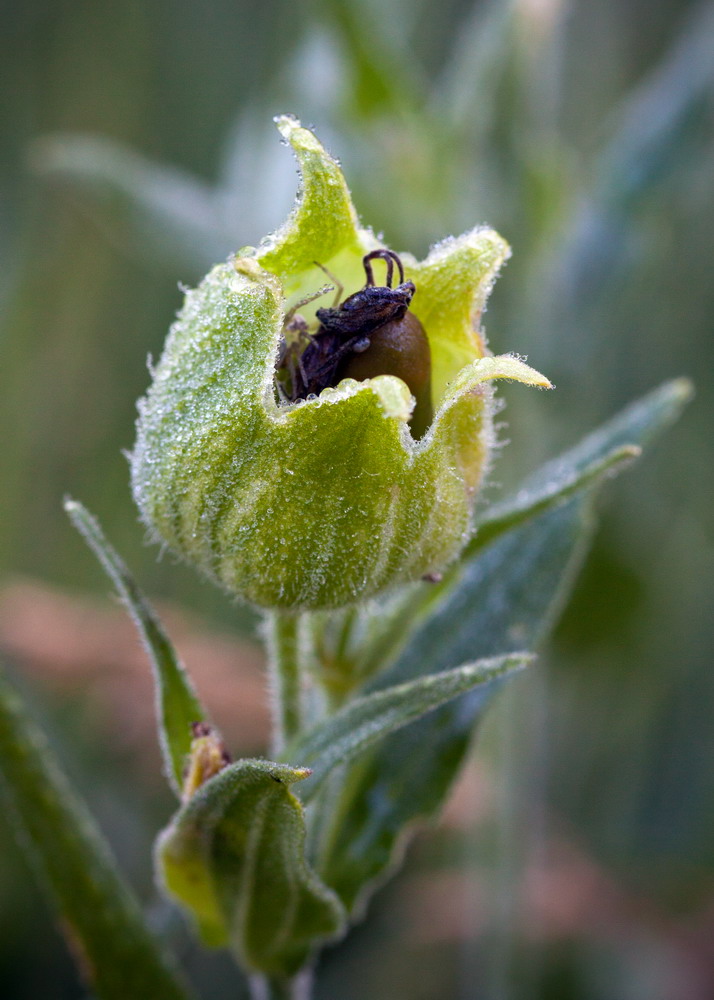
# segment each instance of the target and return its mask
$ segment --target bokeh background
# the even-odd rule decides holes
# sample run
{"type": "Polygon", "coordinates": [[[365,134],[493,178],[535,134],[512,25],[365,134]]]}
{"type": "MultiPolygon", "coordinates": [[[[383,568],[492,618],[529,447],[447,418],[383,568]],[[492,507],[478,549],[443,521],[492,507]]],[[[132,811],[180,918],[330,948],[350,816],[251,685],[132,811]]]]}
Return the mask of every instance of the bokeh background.
{"type": "MultiPolygon", "coordinates": [[[[709,1000],[714,994],[714,518],[713,403],[714,8],[710,3],[661,0],[318,0],[298,4],[269,0],[130,0],[113,5],[77,0],[26,0],[0,8],[0,342],[0,486],[0,654],[86,797],[158,927],[170,936],[204,996],[240,998],[245,986],[227,958],[199,953],[177,917],[157,899],[150,871],[150,843],[173,806],[159,776],[146,664],[104,578],[61,512],[67,491],[90,506],[165,615],[177,644],[237,753],[257,753],[264,745],[266,718],[254,616],[146,544],[128,493],[125,450],[132,445],[135,400],[147,386],[146,358],[157,355],[182,293],[214,262],[275,228],[293,203],[296,168],[270,120],[289,110],[310,124],[343,163],[360,215],[394,247],[422,255],[434,241],[487,220],[511,241],[515,254],[493,294],[485,324],[494,350],[526,353],[559,387],[548,396],[506,387],[503,437],[512,441],[496,469],[491,497],[638,395],[674,375],[691,375],[698,394],[681,422],[628,474],[610,488],[590,558],[538,670],[501,696],[439,829],[416,839],[401,877],[376,897],[369,922],[323,958],[320,1000],[709,1000]]],[[[76,1000],[86,995],[51,917],[0,817],[0,994],[10,1000],[76,1000]]]]}

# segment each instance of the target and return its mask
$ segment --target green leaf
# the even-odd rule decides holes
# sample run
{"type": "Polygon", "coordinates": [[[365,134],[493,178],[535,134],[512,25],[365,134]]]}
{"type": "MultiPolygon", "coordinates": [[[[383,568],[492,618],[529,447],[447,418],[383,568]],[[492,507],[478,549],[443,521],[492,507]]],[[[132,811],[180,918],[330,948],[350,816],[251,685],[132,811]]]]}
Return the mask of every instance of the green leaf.
{"type": "MultiPolygon", "coordinates": [[[[694,392],[688,379],[681,378],[667,382],[626,408],[576,445],[542,467],[527,479],[511,496],[488,507],[477,520],[475,534],[467,546],[462,562],[472,558],[503,534],[564,503],[570,498],[594,487],[606,477],[616,475],[641,453],[641,447],[676,420],[694,392]]],[[[390,616],[380,615],[373,623],[373,638],[364,647],[356,667],[357,674],[367,678],[393,660],[413,624],[421,620],[451,588],[461,572],[459,564],[446,573],[440,585],[422,588],[396,607],[390,616]]]]}
{"type": "MultiPolygon", "coordinates": [[[[607,475],[614,475],[642,453],[640,448],[625,444],[579,471],[546,481],[541,489],[521,490],[513,497],[489,508],[478,522],[477,533],[466,548],[464,559],[474,558],[478,552],[503,534],[514,529],[581,492],[594,486],[607,475]]],[[[397,604],[392,612],[384,615],[380,621],[371,616],[372,635],[359,653],[356,665],[350,669],[356,678],[366,680],[392,660],[403,645],[412,627],[427,615],[451,588],[461,572],[461,562],[450,569],[436,586],[423,588],[397,604]]]]}
{"type": "Polygon", "coordinates": [[[515,653],[505,656],[480,660],[476,663],[419,678],[414,681],[381,690],[353,701],[293,743],[284,754],[286,758],[299,760],[311,768],[312,773],[301,789],[301,799],[306,802],[311,799],[322,782],[336,766],[353,760],[374,744],[461,694],[523,668],[535,658],[526,653],[515,653]]]}
{"type": "Polygon", "coordinates": [[[528,521],[539,514],[567,500],[576,494],[595,486],[606,477],[616,475],[641,455],[641,448],[634,445],[624,445],[614,449],[604,456],[579,469],[565,467],[553,479],[544,478],[537,488],[529,489],[525,487],[502,503],[493,504],[478,521],[476,534],[465,550],[465,557],[468,558],[491,543],[494,539],[528,521]]]}
{"type": "Polygon", "coordinates": [[[174,791],[180,796],[184,769],[191,749],[192,723],[207,720],[207,714],[196,694],[186,672],[154,611],[144,597],[124,563],[106,539],[96,519],[77,501],[66,499],[65,508],[72,522],[95,554],[111,580],[134,622],[151,661],[157,697],[157,717],[165,772],[174,791]]]}
{"type": "Polygon", "coordinates": [[[587,481],[598,464],[614,458],[619,450],[624,449],[640,449],[678,419],[685,405],[691,400],[694,391],[691,381],[685,378],[678,378],[664,383],[627,407],[562,455],[544,465],[524,482],[512,500],[492,507],[481,520],[493,519],[496,513],[510,507],[514,508],[521,504],[532,507],[537,506],[544,496],[552,495],[554,491],[569,490],[574,479],[580,478],[585,486],[591,485],[587,481]]]}
{"type": "MultiPolygon", "coordinates": [[[[584,500],[576,498],[502,537],[465,567],[461,578],[436,611],[419,626],[394,666],[374,681],[380,688],[406,682],[420,672],[440,671],[467,657],[487,657],[507,649],[534,645],[544,634],[558,604],[563,583],[578,562],[587,521],[584,500]]],[[[440,808],[468,747],[474,728],[498,683],[460,697],[384,740],[375,751],[348,768],[334,812],[337,822],[321,837],[322,855],[318,868],[326,882],[337,891],[348,909],[352,909],[367,885],[390,867],[395,849],[408,823],[432,816],[440,808]]]]}
{"type": "Polygon", "coordinates": [[[101,1000],[150,997],[154,1000],[188,1000],[189,994],[176,977],[173,963],[145,928],[137,901],[118,872],[109,849],[82,802],[75,796],[44,738],[26,716],[17,696],[0,676],[0,793],[6,807],[4,812],[11,821],[41,883],[49,890],[61,916],[73,953],[79,953],[81,968],[101,1000]]]}
{"type": "Polygon", "coordinates": [[[304,857],[305,829],[302,806],[287,786],[308,776],[309,771],[261,760],[243,760],[229,766],[205,784],[177,814],[158,842],[157,859],[167,889],[195,917],[204,943],[215,947],[229,944],[247,969],[285,978],[295,973],[305,962],[316,943],[340,932],[345,918],[340,903],[309,868],[304,857]]]}
{"type": "Polygon", "coordinates": [[[477,521],[476,534],[465,550],[466,558],[474,554],[498,536],[549,508],[584,490],[590,489],[607,476],[614,476],[640,455],[644,445],[678,418],[683,408],[694,394],[690,380],[679,378],[665,383],[628,407],[554,460],[548,462],[527,479],[512,496],[489,507],[477,521]]]}
{"type": "MultiPolygon", "coordinates": [[[[502,533],[493,533],[482,550],[472,543],[470,557],[439,586],[438,601],[426,587],[430,612],[422,615],[395,662],[371,682],[372,692],[408,682],[425,673],[447,670],[456,663],[538,645],[547,635],[582,558],[592,523],[592,496],[601,480],[594,473],[613,470],[624,455],[674,419],[692,391],[686,380],[676,380],[651,393],[528,480],[512,501],[491,510],[492,527],[501,519],[502,533]]],[[[392,864],[395,847],[405,827],[416,819],[429,817],[439,809],[462,760],[475,727],[496,684],[453,701],[384,740],[374,751],[347,769],[333,813],[338,819],[321,836],[320,872],[350,910],[369,884],[392,864]]]]}

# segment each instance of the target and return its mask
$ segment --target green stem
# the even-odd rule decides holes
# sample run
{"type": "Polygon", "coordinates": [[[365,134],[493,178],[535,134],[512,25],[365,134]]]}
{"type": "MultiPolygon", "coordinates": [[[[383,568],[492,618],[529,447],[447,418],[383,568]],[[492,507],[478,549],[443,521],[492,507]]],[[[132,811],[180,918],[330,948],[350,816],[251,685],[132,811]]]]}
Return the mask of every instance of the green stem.
{"type": "Polygon", "coordinates": [[[432,585],[409,588],[403,597],[390,608],[388,612],[375,621],[374,634],[364,642],[356,661],[355,672],[362,683],[372,677],[375,673],[394,660],[419,622],[439,600],[451,582],[451,571],[447,571],[443,582],[432,585]]]}
{"type": "Polygon", "coordinates": [[[354,629],[359,619],[359,610],[354,606],[345,609],[342,613],[342,622],[340,631],[335,646],[335,659],[338,663],[342,664],[349,654],[354,629]]]}
{"type": "Polygon", "coordinates": [[[286,612],[274,611],[268,615],[266,622],[268,661],[273,699],[273,752],[276,757],[285,747],[301,730],[303,721],[301,656],[300,649],[300,616],[286,612]]]}
{"type": "Polygon", "coordinates": [[[250,978],[251,1000],[311,1000],[313,977],[311,970],[304,970],[291,980],[270,978],[259,975],[250,978]]]}
{"type": "MultiPolygon", "coordinates": [[[[326,709],[331,712],[340,707],[353,689],[358,679],[350,661],[354,630],[359,620],[359,611],[353,607],[343,609],[309,613],[305,616],[306,624],[304,635],[303,661],[310,674],[318,683],[327,699],[326,709]]],[[[310,724],[322,719],[309,719],[310,724]]]]}

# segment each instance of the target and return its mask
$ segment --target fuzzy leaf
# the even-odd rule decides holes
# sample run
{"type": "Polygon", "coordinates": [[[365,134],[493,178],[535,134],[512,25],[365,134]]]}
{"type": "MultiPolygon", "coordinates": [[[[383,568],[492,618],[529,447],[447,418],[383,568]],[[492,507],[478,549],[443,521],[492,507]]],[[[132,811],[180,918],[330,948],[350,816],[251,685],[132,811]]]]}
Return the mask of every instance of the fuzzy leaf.
{"type": "Polygon", "coordinates": [[[465,558],[469,557],[485,547],[497,537],[585,490],[592,488],[607,477],[616,475],[641,455],[641,447],[634,445],[622,445],[579,469],[562,468],[562,476],[547,480],[531,489],[525,486],[502,503],[493,504],[477,522],[477,533],[465,550],[465,558]]]}
{"type": "Polygon", "coordinates": [[[300,790],[302,801],[310,801],[321,783],[336,766],[354,760],[370,746],[461,694],[521,669],[534,659],[528,653],[514,653],[507,656],[491,658],[385,689],[355,700],[297,740],[285,753],[286,758],[300,760],[312,769],[312,773],[300,790]]]}
{"type": "Polygon", "coordinates": [[[161,747],[166,775],[174,791],[180,796],[184,770],[192,743],[192,723],[207,720],[207,715],[196,694],[189,678],[159,620],[118,554],[107,541],[96,519],[77,501],[66,499],[65,508],[72,522],[95,554],[115,587],[137,628],[152,665],[156,694],[156,707],[161,747]]]}
{"type": "MultiPolygon", "coordinates": [[[[502,533],[493,533],[484,549],[476,547],[477,534],[469,558],[442,583],[440,598],[421,619],[393,665],[372,682],[371,691],[406,683],[424,671],[443,671],[462,661],[537,645],[547,635],[583,555],[592,524],[592,497],[601,479],[591,473],[616,467],[607,463],[636,449],[675,418],[692,391],[685,380],[676,380],[647,395],[566,454],[534,475],[516,497],[491,516],[492,527],[503,517],[502,533]]],[[[473,691],[387,738],[370,754],[347,769],[334,810],[340,823],[322,837],[321,873],[350,910],[371,882],[392,864],[396,844],[407,824],[434,814],[443,802],[494,685],[484,691],[473,691]]]]}
{"type": "Polygon", "coordinates": [[[683,409],[693,396],[693,385],[687,378],[678,378],[664,383],[631,404],[560,456],[546,463],[526,480],[511,500],[494,505],[480,521],[490,520],[511,508],[539,505],[542,499],[555,491],[568,490],[578,477],[589,477],[599,464],[615,456],[619,449],[634,449],[633,455],[678,419],[683,409]]]}
{"type": "MultiPolygon", "coordinates": [[[[445,670],[453,663],[471,656],[488,657],[500,650],[533,645],[543,637],[559,600],[562,581],[570,575],[579,560],[582,539],[588,525],[587,510],[579,497],[503,536],[466,567],[459,583],[414,635],[395,665],[377,680],[379,687],[405,682],[420,670],[445,670]]],[[[391,865],[395,848],[408,823],[434,815],[441,806],[463,758],[476,725],[497,685],[493,684],[460,697],[386,739],[374,751],[350,767],[341,784],[342,791],[332,811],[339,821],[321,840],[324,849],[318,869],[351,910],[369,884],[391,865]]]]}
{"type": "Polygon", "coordinates": [[[489,507],[477,521],[476,534],[465,550],[466,558],[487,545],[491,540],[544,510],[594,486],[605,477],[617,475],[629,463],[640,456],[643,446],[678,418],[683,408],[692,397],[693,388],[688,379],[681,378],[666,382],[629,406],[566,452],[544,465],[528,478],[513,495],[489,507]]]}
{"type": "MultiPolygon", "coordinates": [[[[594,487],[605,478],[616,475],[641,454],[641,447],[677,418],[692,395],[692,385],[687,379],[676,379],[662,385],[631,405],[585,438],[577,445],[543,466],[523,483],[514,494],[488,507],[477,520],[475,535],[466,547],[462,560],[469,559],[506,532],[563,503],[577,494],[594,487]]],[[[412,594],[388,616],[381,612],[374,624],[374,637],[364,648],[357,666],[357,673],[366,678],[393,660],[414,623],[424,618],[453,585],[460,572],[458,564],[448,572],[441,583],[412,594]]]]}
{"type": "Polygon", "coordinates": [[[58,910],[73,953],[81,956],[81,968],[100,1000],[125,1000],[149,996],[154,1000],[188,1000],[189,994],[176,976],[172,961],[161,949],[145,927],[137,901],[118,872],[111,852],[83,804],[75,795],[43,736],[27,718],[17,696],[0,676],[0,799],[4,805],[3,813],[9,818],[42,886],[49,891],[58,910]]]}
{"type": "Polygon", "coordinates": [[[229,766],[201,787],[179,812],[157,842],[157,861],[167,890],[195,917],[204,943],[214,947],[230,945],[246,968],[277,977],[293,975],[305,962],[316,943],[337,934],[343,926],[344,915],[340,903],[309,868],[304,857],[305,828],[302,807],[287,786],[308,776],[309,771],[261,760],[243,760],[229,766]]]}

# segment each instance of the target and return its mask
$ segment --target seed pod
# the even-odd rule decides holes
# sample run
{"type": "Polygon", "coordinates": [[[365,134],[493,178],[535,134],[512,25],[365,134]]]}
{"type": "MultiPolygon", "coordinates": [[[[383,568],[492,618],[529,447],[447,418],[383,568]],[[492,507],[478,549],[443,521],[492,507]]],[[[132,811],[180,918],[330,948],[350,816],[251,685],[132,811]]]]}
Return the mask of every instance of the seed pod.
{"type": "MultiPolygon", "coordinates": [[[[320,261],[347,288],[361,287],[365,256],[375,251],[373,234],[359,228],[340,169],[309,132],[285,117],[279,126],[297,153],[303,175],[302,196],[286,225],[255,251],[213,269],[196,290],[188,293],[145,398],[141,402],[132,467],[134,494],[145,521],[155,536],[231,591],[261,606],[311,609],[343,606],[440,570],[459,553],[469,535],[474,499],[489,462],[493,438],[491,381],[502,377],[544,387],[548,380],[514,357],[486,357],[477,321],[498,268],[509,252],[503,239],[482,228],[436,247],[421,265],[402,254],[406,281],[418,289],[412,308],[370,328],[364,362],[373,351],[369,370],[358,368],[362,355],[353,353],[337,373],[338,385],[325,387],[312,399],[287,403],[276,398],[274,381],[286,316],[319,287],[322,276],[313,262],[320,261]],[[431,347],[435,416],[428,419],[428,362],[400,366],[401,342],[422,344],[425,330],[431,347]],[[420,407],[417,433],[430,424],[420,441],[407,428],[416,400],[420,407]]],[[[305,324],[329,327],[330,316],[322,309],[305,324]]],[[[368,299],[379,291],[380,286],[360,289],[368,299]]],[[[344,327],[349,297],[341,306],[344,327]]]]}
{"type": "Polygon", "coordinates": [[[397,310],[395,315],[368,332],[369,345],[358,352],[352,352],[342,361],[338,370],[338,378],[350,378],[360,381],[384,374],[398,377],[406,384],[415,400],[415,405],[409,422],[412,435],[418,439],[425,434],[433,417],[431,393],[431,354],[428,338],[423,326],[409,307],[416,290],[413,282],[405,282],[401,259],[391,251],[373,251],[364,258],[368,279],[368,288],[374,286],[369,260],[378,257],[388,260],[387,285],[384,291],[391,288],[392,271],[390,257],[398,266],[400,273],[400,285],[396,292],[404,290],[409,297],[405,307],[397,310]]]}
{"type": "MultiPolygon", "coordinates": [[[[380,249],[366,254],[363,259],[367,281],[365,287],[334,307],[318,309],[316,315],[320,325],[312,336],[303,318],[299,323],[300,336],[292,349],[287,347],[281,352],[278,377],[281,392],[287,381],[290,401],[308,398],[346,378],[362,381],[381,375],[395,375],[406,384],[415,400],[415,407],[409,422],[414,438],[422,437],[434,416],[431,401],[431,364],[429,340],[421,324],[409,307],[416,290],[413,281],[405,282],[402,261],[392,250],[380,249]],[[375,285],[372,262],[380,258],[387,263],[386,285],[375,285]],[[397,288],[391,288],[395,263],[399,269],[400,283],[397,288]]],[[[296,325],[292,317],[288,326],[296,325]]]]}

